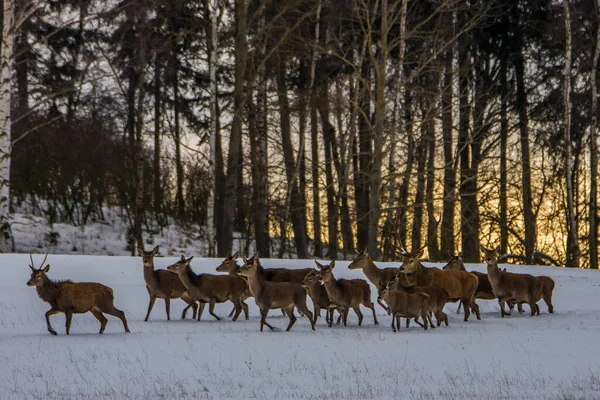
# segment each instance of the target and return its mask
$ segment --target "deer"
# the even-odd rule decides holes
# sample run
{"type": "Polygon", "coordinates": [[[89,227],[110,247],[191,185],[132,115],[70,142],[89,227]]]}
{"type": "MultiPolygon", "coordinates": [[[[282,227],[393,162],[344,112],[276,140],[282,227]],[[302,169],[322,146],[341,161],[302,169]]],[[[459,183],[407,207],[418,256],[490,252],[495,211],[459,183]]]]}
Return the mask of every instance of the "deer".
{"type": "Polygon", "coordinates": [[[313,313],[315,322],[316,323],[322,309],[326,309],[326,321],[329,327],[331,327],[333,323],[333,319],[334,311],[337,310],[339,314],[336,324],[339,325],[343,314],[343,308],[342,308],[331,302],[328,295],[325,287],[319,282],[319,275],[317,270],[311,270],[311,272],[306,275],[303,281],[302,286],[307,292],[313,303],[314,309],[313,313]]]}
{"type": "MultiPolygon", "coordinates": [[[[237,264],[238,254],[237,250],[232,256],[230,251],[220,265],[216,267],[216,272],[223,272],[243,281],[246,288],[240,299],[245,315],[245,319],[248,320],[249,318],[247,304],[243,301],[248,298],[253,296],[252,295],[248,287],[247,281],[236,273],[241,267],[237,264]]],[[[230,318],[235,314],[235,306],[227,317],[230,318]]]]}
{"type": "MultiPolygon", "coordinates": [[[[539,306],[537,303],[543,298],[548,308],[549,313],[553,313],[552,296],[553,291],[555,284],[554,280],[552,278],[545,276],[536,276],[535,278],[539,281],[540,287],[536,299],[536,314],[540,316],[540,311],[539,306]]],[[[524,301],[520,301],[522,302],[517,303],[518,311],[521,315],[523,312],[522,304],[525,302],[524,301]]],[[[511,312],[513,311],[515,304],[516,303],[512,301],[508,301],[507,303],[511,312]]],[[[503,272],[506,272],[506,269],[503,269],[503,272]]]]}
{"type": "Polygon", "coordinates": [[[531,309],[531,316],[535,316],[537,312],[536,304],[540,288],[540,281],[533,276],[528,274],[519,274],[502,271],[498,266],[497,254],[501,248],[492,249],[488,249],[480,244],[480,250],[484,253],[487,264],[488,275],[493,291],[496,295],[501,309],[501,316],[510,315],[510,313],[505,311],[505,304],[510,301],[516,303],[524,302],[528,303],[531,309]]]}
{"type": "MultiPolygon", "coordinates": [[[[441,326],[442,322],[447,326],[449,325],[448,318],[443,309],[448,301],[448,293],[443,289],[437,286],[415,286],[406,291],[409,293],[426,293],[429,297],[428,307],[427,309],[429,317],[429,321],[432,328],[436,328],[431,321],[431,313],[435,315],[438,327],[441,326]]],[[[407,320],[407,328],[408,324],[409,320],[407,320]]]]}
{"type": "Polygon", "coordinates": [[[42,300],[50,304],[51,308],[45,315],[48,331],[53,335],[57,335],[50,322],[50,316],[60,313],[64,313],[66,317],[66,335],[70,335],[70,328],[73,314],[83,314],[90,312],[97,318],[101,325],[99,334],[103,334],[108,321],[103,314],[104,313],[117,317],[122,321],[126,333],[130,333],[124,312],[114,307],[114,294],[111,288],[98,283],[86,282],[75,283],[69,280],[59,281],[53,281],[47,275],[50,269],[49,263],[43,267],[48,255],[47,253],[39,268],[35,269],[32,255],[30,254],[31,263],[30,268],[32,272],[27,285],[36,287],[38,295],[42,300]]]}
{"type": "MultiPolygon", "coordinates": [[[[351,270],[361,269],[369,281],[378,289],[381,282],[387,283],[396,276],[399,268],[390,267],[382,269],[378,268],[370,257],[368,248],[366,248],[362,251],[357,251],[357,255],[348,267],[351,270]]],[[[377,303],[389,313],[389,309],[379,297],[377,303]]]]}
{"type": "Polygon", "coordinates": [[[469,307],[464,307],[464,321],[467,322],[469,318],[471,309],[475,312],[477,319],[481,319],[479,307],[474,301],[474,297],[478,286],[478,280],[477,276],[465,271],[444,270],[434,267],[425,267],[420,261],[426,246],[425,245],[415,252],[409,253],[402,247],[399,251],[403,258],[403,263],[396,276],[402,286],[406,287],[419,286],[437,286],[443,289],[448,293],[449,301],[454,302],[461,300],[465,304],[469,304],[469,307]]]}
{"type": "MultiPolygon", "coordinates": [[[[470,271],[470,273],[476,275],[478,279],[478,284],[474,299],[493,300],[497,298],[492,289],[492,287],[487,274],[476,271],[470,271]]],[[[466,269],[463,260],[463,253],[461,252],[456,255],[449,251],[447,252],[450,257],[449,262],[441,269],[446,270],[466,271],[466,269]]],[[[460,311],[460,307],[465,305],[460,300],[457,310],[457,315],[460,311]]]]}
{"type": "Polygon", "coordinates": [[[236,321],[242,310],[242,308],[247,316],[247,305],[241,301],[246,289],[246,283],[237,277],[226,275],[194,274],[190,266],[194,256],[186,259],[183,255],[180,260],[173,264],[167,267],[167,270],[178,275],[189,294],[196,300],[201,302],[197,320],[200,321],[205,304],[209,303],[209,312],[218,322],[220,319],[214,312],[215,304],[230,301],[234,304],[235,310],[233,321],[236,321]]]}
{"type": "Polygon", "coordinates": [[[191,306],[193,310],[193,319],[195,319],[197,313],[198,305],[191,295],[187,291],[185,287],[177,275],[170,272],[164,269],[154,269],[154,257],[158,254],[159,246],[154,247],[153,251],[145,251],[142,246],[138,246],[138,255],[142,257],[143,265],[143,273],[148,293],[150,298],[147,313],[144,322],[148,321],[157,298],[165,301],[167,320],[170,320],[170,300],[180,298],[187,303],[187,307],[183,310],[181,319],[185,319],[187,312],[191,306]]]}
{"type": "Polygon", "coordinates": [[[423,292],[409,293],[399,284],[397,279],[391,279],[387,284],[382,282],[380,287],[379,296],[386,301],[390,308],[392,315],[392,328],[393,332],[399,331],[401,326],[400,322],[401,316],[407,319],[406,327],[409,327],[410,318],[414,318],[416,323],[426,330],[428,329],[428,320],[433,329],[433,325],[428,313],[430,296],[423,292]],[[421,317],[423,324],[418,321],[418,317],[421,317]]]}
{"type": "Polygon", "coordinates": [[[319,279],[324,285],[330,300],[335,304],[344,308],[343,319],[344,326],[347,326],[347,320],[349,309],[353,308],[358,317],[358,325],[362,326],[363,316],[359,306],[362,305],[372,310],[375,325],[378,325],[375,309],[371,299],[371,289],[368,283],[361,279],[348,280],[344,279],[336,279],[332,272],[335,267],[335,260],[333,260],[327,265],[321,264],[315,261],[316,264],[319,269],[319,279]]]}
{"type": "Polygon", "coordinates": [[[275,282],[265,280],[264,271],[257,252],[251,259],[244,259],[244,264],[237,272],[237,274],[248,279],[248,285],[250,290],[261,313],[260,331],[263,332],[263,327],[266,326],[272,331],[276,329],[265,321],[270,309],[284,309],[289,319],[289,324],[285,331],[290,331],[295,323],[297,319],[294,314],[294,307],[307,316],[311,324],[312,331],[315,331],[315,323],[312,312],[308,308],[306,304],[306,291],[300,284],[293,282],[275,282]]]}

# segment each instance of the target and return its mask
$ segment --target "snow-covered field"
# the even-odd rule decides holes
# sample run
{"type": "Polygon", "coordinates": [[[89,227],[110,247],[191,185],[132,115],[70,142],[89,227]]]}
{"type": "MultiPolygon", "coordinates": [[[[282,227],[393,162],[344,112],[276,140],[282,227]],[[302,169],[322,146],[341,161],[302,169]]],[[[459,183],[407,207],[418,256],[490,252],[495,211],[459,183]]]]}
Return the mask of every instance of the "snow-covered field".
{"type": "MultiPolygon", "coordinates": [[[[381,325],[376,327],[366,311],[364,325],[358,328],[355,315],[351,314],[349,326],[326,327],[323,319],[319,320],[316,332],[312,332],[306,318],[300,318],[291,332],[259,332],[259,317],[253,299],[248,299],[251,316],[249,321],[214,320],[206,311],[201,322],[178,319],[184,304],[180,299],[172,301],[172,321],[167,321],[163,301],[157,301],[149,322],[143,322],[148,303],[140,258],[116,257],[49,255],[50,278],[100,282],[114,288],[116,307],[125,311],[132,334],[125,334],[121,322],[110,316],[105,335],[98,335],[99,323],[91,314],[74,315],[70,336],[65,335],[63,314],[51,317],[59,336],[52,336],[46,330],[44,314],[49,308],[26,283],[30,275],[28,255],[0,255],[0,398],[80,399],[269,398],[399,398],[422,399],[559,399],[600,398],[600,379],[597,372],[600,367],[600,274],[594,271],[508,266],[509,270],[549,275],[557,281],[554,296],[555,314],[548,314],[545,304],[540,302],[542,316],[515,315],[502,319],[496,301],[479,301],[483,312],[481,322],[473,318],[465,324],[455,313],[457,304],[446,305],[451,326],[425,331],[414,325],[395,334],[390,329],[390,318],[376,305],[381,325]]],[[[310,267],[313,262],[292,260],[263,260],[264,267],[310,267]]],[[[194,259],[192,266],[198,272],[213,272],[220,259],[194,259]]],[[[337,277],[363,278],[362,271],[348,271],[346,262],[337,262],[337,277]]],[[[282,329],[288,324],[278,311],[270,313],[269,322],[282,329]]],[[[225,318],[232,307],[229,303],[217,306],[217,314],[225,318]]],[[[176,258],[156,258],[156,268],[164,268],[176,258]]],[[[36,254],[35,262],[40,264],[42,256],[36,254]]],[[[472,269],[486,270],[482,264],[472,269]]]]}

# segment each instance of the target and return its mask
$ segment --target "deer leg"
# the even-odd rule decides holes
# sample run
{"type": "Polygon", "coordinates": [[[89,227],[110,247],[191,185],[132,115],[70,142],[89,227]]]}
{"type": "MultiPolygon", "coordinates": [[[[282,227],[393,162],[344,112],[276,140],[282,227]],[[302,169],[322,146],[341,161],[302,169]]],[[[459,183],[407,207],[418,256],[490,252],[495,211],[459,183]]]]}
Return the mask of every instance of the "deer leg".
{"type": "Polygon", "coordinates": [[[427,319],[429,323],[429,326],[433,329],[435,329],[436,326],[433,324],[432,319],[432,314],[431,312],[427,312],[427,319]]]}
{"type": "Polygon", "coordinates": [[[170,297],[168,296],[166,296],[164,300],[165,300],[165,305],[167,317],[167,320],[171,321],[170,320],[170,297]]]}
{"type": "Polygon", "coordinates": [[[193,318],[195,321],[197,309],[197,305],[195,301],[189,300],[183,300],[188,304],[183,310],[181,319],[185,319],[189,308],[193,308],[193,318]]]}
{"type": "Polygon", "coordinates": [[[377,299],[377,303],[388,313],[389,316],[391,313],[389,307],[386,306],[381,299],[377,299]]]}
{"type": "Polygon", "coordinates": [[[373,313],[374,321],[374,325],[378,325],[379,324],[376,316],[375,308],[374,303],[370,302],[371,306],[370,307],[373,313]]]}
{"type": "Polygon", "coordinates": [[[396,328],[395,323],[397,322],[396,319],[396,315],[395,311],[392,315],[392,322],[391,326],[394,333],[395,332],[397,331],[396,328]]]}
{"type": "MultiPolygon", "coordinates": [[[[408,330],[410,323],[410,318],[406,318],[406,327],[408,330]]],[[[415,322],[420,325],[420,324],[417,318],[415,318],[415,322]]]]}
{"type": "Polygon", "coordinates": [[[69,311],[65,311],[66,321],[65,327],[66,329],[66,334],[69,335],[70,331],[70,329],[73,313],[71,310],[67,310],[69,311]]]}
{"type": "Polygon", "coordinates": [[[249,312],[248,305],[243,301],[240,302],[240,303],[245,315],[245,320],[249,320],[249,312]]]}
{"type": "Polygon", "coordinates": [[[362,324],[363,319],[363,315],[360,309],[360,306],[355,306],[357,307],[353,307],[353,309],[356,314],[358,318],[358,326],[361,326],[362,324]]]}
{"type": "Polygon", "coordinates": [[[261,309],[261,323],[260,330],[262,333],[263,329],[263,325],[266,325],[269,329],[273,331],[274,329],[271,325],[266,322],[266,318],[268,314],[269,308],[263,308],[265,309],[261,309]]]}
{"type": "Polygon", "coordinates": [[[206,305],[206,302],[200,301],[199,304],[198,314],[197,317],[197,321],[200,321],[204,310],[206,305]]]}
{"type": "Polygon", "coordinates": [[[295,323],[297,319],[294,314],[294,313],[293,307],[291,307],[285,310],[287,315],[289,319],[289,323],[287,329],[286,327],[286,332],[291,330],[292,327],[295,323]]]}
{"type": "Polygon", "coordinates": [[[471,309],[475,314],[477,319],[480,320],[481,320],[480,308],[479,307],[475,301],[475,299],[472,299],[470,307],[471,307],[471,309]]]}
{"type": "Polygon", "coordinates": [[[130,333],[127,322],[124,312],[115,308],[114,305],[110,305],[109,308],[104,309],[100,310],[100,311],[105,313],[116,317],[120,319],[122,322],[126,333],[130,333]]]}
{"type": "MultiPolygon", "coordinates": [[[[318,317],[320,317],[320,312],[321,308],[320,305],[316,304],[316,302],[315,301],[313,305],[314,310],[313,313],[314,321],[316,324],[318,317]]],[[[328,310],[327,309],[326,316],[326,321],[327,323],[329,322],[328,315],[329,317],[328,310]]]]}
{"type": "MultiPolygon", "coordinates": [[[[308,308],[306,305],[306,298],[302,299],[299,303],[295,304],[295,306],[301,314],[302,315],[306,316],[309,320],[310,321],[312,330],[315,331],[315,320],[316,318],[308,308]]],[[[292,316],[293,316],[293,308],[292,306],[290,311],[292,316]]],[[[295,321],[296,320],[294,316],[294,323],[295,321]]],[[[291,325],[290,328],[291,330],[291,325]]]]}
{"type": "Polygon", "coordinates": [[[421,314],[421,319],[423,319],[424,325],[424,329],[427,330],[428,328],[428,316],[429,318],[427,311],[422,311],[421,314]]]}
{"type": "Polygon", "coordinates": [[[543,296],[544,301],[546,304],[548,308],[549,313],[553,313],[552,296],[551,292],[550,294],[546,295],[543,296]]]}
{"type": "Polygon", "coordinates": [[[107,323],[107,320],[101,312],[97,310],[91,310],[91,313],[97,318],[101,325],[100,329],[99,334],[102,334],[104,331],[105,327],[107,323]]]}
{"type": "Polygon", "coordinates": [[[147,322],[149,319],[149,317],[153,307],[156,300],[156,297],[152,296],[150,298],[147,314],[144,321],[147,322]]]}
{"type": "Polygon", "coordinates": [[[521,314],[525,311],[523,311],[522,303],[519,302],[517,305],[518,310],[519,314],[521,314]]]}
{"type": "Polygon", "coordinates": [[[473,301],[473,297],[469,297],[471,298],[462,299],[464,315],[465,315],[464,320],[466,322],[468,321],[470,314],[470,307],[467,305],[471,305],[471,304],[473,301]]]}
{"type": "Polygon", "coordinates": [[[57,335],[57,333],[51,326],[49,317],[52,315],[62,312],[54,308],[51,308],[45,315],[47,324],[47,328],[50,333],[54,335],[57,335]]]}
{"type": "Polygon", "coordinates": [[[459,314],[460,312],[461,307],[462,303],[462,300],[459,300],[458,308],[457,309],[456,314],[459,314]]]}
{"type": "Polygon", "coordinates": [[[506,315],[510,315],[510,313],[506,313],[505,310],[505,305],[506,301],[502,299],[498,299],[498,302],[500,306],[501,310],[501,316],[504,317],[506,315]]]}
{"type": "Polygon", "coordinates": [[[345,328],[347,325],[347,320],[349,309],[349,307],[345,307],[344,310],[344,314],[343,321],[345,328]]]}
{"type": "Polygon", "coordinates": [[[209,304],[209,311],[210,315],[212,315],[218,321],[220,321],[220,318],[214,313],[215,301],[216,300],[212,299],[211,300],[209,304]]]}
{"type": "Polygon", "coordinates": [[[236,310],[235,314],[233,318],[233,321],[236,321],[242,311],[242,307],[240,303],[240,299],[238,298],[234,303],[235,310],[236,310]]]}

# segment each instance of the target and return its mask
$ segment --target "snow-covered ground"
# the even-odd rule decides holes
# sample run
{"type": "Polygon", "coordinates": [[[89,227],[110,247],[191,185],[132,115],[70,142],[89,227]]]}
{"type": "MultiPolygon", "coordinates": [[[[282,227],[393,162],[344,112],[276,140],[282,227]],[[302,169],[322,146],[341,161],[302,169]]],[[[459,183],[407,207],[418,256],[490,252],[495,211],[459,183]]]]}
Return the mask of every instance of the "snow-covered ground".
{"type": "MultiPolygon", "coordinates": [[[[446,305],[451,326],[425,331],[415,325],[394,334],[390,327],[390,318],[376,305],[380,324],[374,327],[372,317],[366,311],[364,325],[358,328],[356,317],[351,313],[348,327],[338,326],[329,329],[321,318],[314,333],[305,317],[300,318],[291,332],[259,332],[259,316],[253,299],[248,299],[251,320],[233,322],[226,317],[232,307],[229,303],[218,305],[216,313],[225,318],[219,323],[206,313],[200,322],[178,319],[185,303],[176,299],[172,304],[173,321],[167,321],[163,301],[157,301],[149,322],[143,322],[148,303],[140,258],[116,257],[49,255],[50,278],[100,282],[114,288],[115,305],[126,312],[132,334],[125,334],[121,322],[111,316],[104,335],[98,335],[99,323],[91,314],[74,315],[70,336],[65,335],[63,313],[50,318],[60,336],[52,336],[46,330],[44,314],[49,308],[26,283],[29,277],[29,255],[0,255],[0,398],[80,399],[87,398],[119,399],[184,398],[387,398],[442,399],[491,398],[504,399],[559,399],[600,398],[600,347],[597,342],[600,329],[600,274],[594,271],[508,266],[509,270],[549,275],[557,281],[554,296],[555,314],[548,315],[546,305],[540,302],[542,316],[517,315],[501,318],[497,302],[479,300],[483,313],[481,322],[473,318],[467,323],[455,314],[456,304],[446,305]]],[[[311,267],[312,261],[284,260],[263,260],[264,267],[311,267]]],[[[198,272],[213,272],[220,260],[195,258],[191,265],[198,272]]],[[[338,262],[335,270],[338,277],[363,278],[361,271],[349,271],[346,262],[338,262]]],[[[283,330],[287,325],[287,319],[272,311],[269,322],[283,330]]],[[[156,258],[156,268],[164,268],[176,258],[156,258]]],[[[36,254],[36,264],[44,257],[36,254]]],[[[482,264],[473,269],[486,270],[482,264]]]]}

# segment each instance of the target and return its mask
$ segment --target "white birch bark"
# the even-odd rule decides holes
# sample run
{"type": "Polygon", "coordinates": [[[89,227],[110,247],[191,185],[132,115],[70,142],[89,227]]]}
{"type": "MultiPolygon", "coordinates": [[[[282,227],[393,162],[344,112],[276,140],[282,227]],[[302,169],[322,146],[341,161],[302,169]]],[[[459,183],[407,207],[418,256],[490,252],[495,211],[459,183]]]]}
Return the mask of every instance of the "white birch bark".
{"type": "Polygon", "coordinates": [[[13,51],[15,31],[15,4],[14,0],[4,0],[3,4],[4,8],[2,38],[2,46],[0,59],[2,86],[0,90],[0,252],[5,253],[14,250],[14,242],[10,225],[10,174],[11,140],[11,120],[10,116],[13,67],[13,51]]]}

